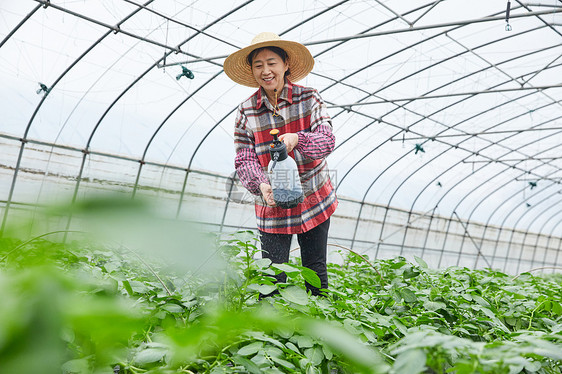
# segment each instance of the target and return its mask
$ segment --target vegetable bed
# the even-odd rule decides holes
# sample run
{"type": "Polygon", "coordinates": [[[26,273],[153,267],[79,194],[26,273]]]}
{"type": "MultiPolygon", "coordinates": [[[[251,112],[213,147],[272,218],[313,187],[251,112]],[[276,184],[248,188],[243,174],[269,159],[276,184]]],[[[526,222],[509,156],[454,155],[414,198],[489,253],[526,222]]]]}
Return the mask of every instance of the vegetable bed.
{"type": "Polygon", "coordinates": [[[181,273],[155,258],[151,259],[122,246],[83,241],[61,243],[46,240],[47,236],[26,241],[4,238],[0,242],[0,373],[187,373],[562,373],[562,276],[523,273],[516,277],[492,270],[471,270],[464,268],[430,269],[421,258],[411,263],[400,257],[388,260],[371,260],[346,251],[343,264],[329,264],[330,288],[323,297],[308,296],[303,282],[318,283],[317,276],[297,263],[272,266],[266,259],[259,259],[252,232],[241,232],[217,243],[214,256],[226,260],[227,268],[205,273],[200,268],[181,273]],[[287,284],[272,284],[271,275],[284,270],[288,276],[287,284]],[[274,295],[260,299],[260,293],[267,294],[273,291],[274,295]]]}

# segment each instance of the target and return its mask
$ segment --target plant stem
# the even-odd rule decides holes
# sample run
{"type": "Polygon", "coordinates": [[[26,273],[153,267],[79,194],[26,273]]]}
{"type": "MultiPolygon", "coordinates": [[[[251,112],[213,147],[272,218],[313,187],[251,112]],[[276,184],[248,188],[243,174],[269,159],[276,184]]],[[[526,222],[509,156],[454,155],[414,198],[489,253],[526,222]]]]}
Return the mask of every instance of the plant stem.
{"type": "Polygon", "coordinates": [[[522,274],[535,271],[549,269],[553,269],[562,270],[562,267],[554,266],[544,266],[546,267],[542,267],[531,269],[522,273],[518,275],[513,278],[512,277],[512,281],[516,279],[522,275],[522,274]]]}
{"type": "Polygon", "coordinates": [[[10,254],[21,248],[31,242],[43,237],[54,234],[59,233],[85,233],[84,231],[70,230],[58,230],[56,231],[48,232],[32,238],[22,243],[11,250],[5,255],[1,258],[0,257],[0,262],[4,261],[10,254]]]}
{"type": "Polygon", "coordinates": [[[535,311],[537,311],[547,300],[545,300],[540,303],[540,304],[535,307],[531,313],[528,328],[526,329],[530,330],[532,326],[532,322],[534,315],[535,311]]]}

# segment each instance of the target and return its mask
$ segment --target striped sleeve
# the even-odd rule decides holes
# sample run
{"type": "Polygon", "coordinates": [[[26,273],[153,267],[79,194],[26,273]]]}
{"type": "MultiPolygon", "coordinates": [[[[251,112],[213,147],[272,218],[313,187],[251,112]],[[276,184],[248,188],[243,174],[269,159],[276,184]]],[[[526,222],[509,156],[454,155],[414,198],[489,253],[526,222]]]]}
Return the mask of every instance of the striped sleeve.
{"type": "Polygon", "coordinates": [[[306,157],[314,160],[322,159],[329,155],[333,150],[335,146],[335,138],[332,131],[332,126],[331,119],[327,112],[327,108],[320,96],[317,90],[313,90],[311,115],[310,120],[311,127],[309,132],[301,131],[297,132],[298,138],[297,150],[306,157]]]}
{"type": "Polygon", "coordinates": [[[247,130],[247,118],[244,113],[242,106],[240,106],[238,112],[235,124],[235,140],[234,138],[236,156],[235,157],[235,168],[238,176],[243,186],[251,193],[255,195],[262,195],[259,187],[261,183],[270,183],[260,164],[254,146],[254,137],[247,130]]]}

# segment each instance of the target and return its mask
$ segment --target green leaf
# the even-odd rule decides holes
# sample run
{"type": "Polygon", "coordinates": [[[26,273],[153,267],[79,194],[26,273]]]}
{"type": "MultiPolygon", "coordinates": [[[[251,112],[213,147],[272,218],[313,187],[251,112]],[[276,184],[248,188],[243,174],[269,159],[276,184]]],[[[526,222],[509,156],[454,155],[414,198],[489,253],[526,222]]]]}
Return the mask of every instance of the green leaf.
{"type": "Polygon", "coordinates": [[[410,267],[405,269],[403,275],[404,279],[409,279],[417,277],[420,273],[420,272],[410,267]]]}
{"type": "Polygon", "coordinates": [[[490,306],[490,304],[484,299],[480,296],[475,294],[472,294],[472,297],[474,301],[475,301],[482,306],[489,308],[490,306]]]}
{"type": "Polygon", "coordinates": [[[292,338],[292,340],[295,340],[299,348],[309,348],[314,346],[314,342],[312,338],[310,336],[304,335],[297,335],[292,338]]]}
{"type": "Polygon", "coordinates": [[[301,269],[301,273],[303,277],[308,283],[314,287],[320,288],[321,286],[321,281],[319,277],[316,272],[308,268],[304,267],[301,269]]]}
{"type": "Polygon", "coordinates": [[[296,346],[292,343],[290,342],[285,343],[286,347],[295,352],[298,354],[300,354],[301,353],[297,346],[296,346]]]}
{"type": "Polygon", "coordinates": [[[370,373],[368,374],[384,373],[388,372],[388,366],[384,361],[378,352],[365,345],[344,330],[333,325],[319,320],[314,321],[310,321],[304,326],[307,330],[309,335],[315,336],[323,341],[323,344],[327,345],[334,353],[338,353],[345,358],[347,362],[353,364],[357,368],[353,372],[370,373]]]}
{"type": "Polygon", "coordinates": [[[176,313],[174,314],[182,313],[184,310],[181,306],[173,303],[168,303],[161,307],[161,308],[171,313],[176,313]]]}
{"type": "Polygon", "coordinates": [[[268,356],[272,358],[274,357],[279,358],[283,356],[284,354],[282,350],[276,347],[266,345],[264,349],[264,353],[268,356]]]}
{"type": "Polygon", "coordinates": [[[258,365],[252,361],[244,357],[240,356],[235,356],[234,355],[233,360],[236,365],[244,366],[242,367],[246,368],[250,373],[255,374],[261,374],[262,372],[258,365]]]}
{"type": "Polygon", "coordinates": [[[86,358],[72,360],[65,362],[62,366],[62,374],[80,374],[91,373],[91,363],[90,361],[92,357],[84,357],[86,358]]]}
{"type": "Polygon", "coordinates": [[[405,302],[410,303],[417,301],[417,298],[414,292],[409,288],[403,287],[405,288],[400,289],[400,293],[402,296],[405,302]]]}
{"type": "Polygon", "coordinates": [[[289,286],[280,290],[280,293],[283,298],[288,301],[300,305],[306,305],[309,298],[307,292],[303,289],[299,287],[295,286],[289,286]]]}
{"type": "Polygon", "coordinates": [[[269,267],[272,263],[272,262],[270,259],[266,258],[256,259],[255,262],[256,266],[261,269],[269,267]]]}
{"type": "Polygon", "coordinates": [[[559,316],[562,316],[562,306],[559,302],[553,301],[552,302],[552,313],[553,313],[559,316]]]}
{"type": "Polygon", "coordinates": [[[318,346],[314,346],[316,347],[306,349],[304,352],[305,356],[315,365],[317,366],[321,364],[324,359],[324,355],[321,348],[318,346]]]}
{"type": "Polygon", "coordinates": [[[255,240],[255,234],[251,231],[248,230],[244,231],[240,231],[235,233],[234,236],[236,239],[244,243],[251,242],[255,240]]]}
{"type": "Polygon", "coordinates": [[[428,310],[429,311],[435,311],[441,309],[445,309],[447,305],[441,302],[437,302],[429,300],[425,300],[427,301],[424,301],[424,308],[428,310]]]}
{"type": "Polygon", "coordinates": [[[292,370],[295,369],[295,366],[291,363],[279,357],[275,356],[271,356],[271,359],[278,364],[279,364],[287,368],[292,370]]]}
{"type": "Polygon", "coordinates": [[[123,283],[123,287],[124,287],[128,294],[132,296],[133,295],[133,291],[129,282],[130,281],[125,280],[121,283],[123,283]]]}
{"type": "Polygon", "coordinates": [[[268,295],[277,289],[277,287],[273,285],[267,285],[263,284],[265,285],[259,285],[257,288],[258,291],[263,295],[268,295]]]}
{"type": "Polygon", "coordinates": [[[282,263],[278,264],[272,264],[271,267],[279,270],[289,275],[290,274],[295,274],[299,272],[300,271],[296,268],[288,264],[282,263]]]}
{"type": "Polygon", "coordinates": [[[492,319],[495,319],[496,317],[496,315],[489,309],[485,307],[480,307],[482,308],[479,308],[486,316],[492,319]]]}
{"type": "Polygon", "coordinates": [[[241,356],[247,356],[252,355],[260,351],[263,347],[264,343],[260,341],[256,342],[254,342],[249,344],[242,347],[238,350],[237,354],[241,356]]]}
{"type": "Polygon", "coordinates": [[[415,256],[414,257],[415,261],[417,262],[420,267],[420,268],[424,269],[428,269],[428,265],[422,258],[415,256]]]}
{"type": "Polygon", "coordinates": [[[407,330],[406,326],[397,318],[395,316],[393,319],[394,324],[399,331],[403,334],[405,335],[407,334],[407,330]]]}
{"type": "Polygon", "coordinates": [[[328,361],[333,359],[333,353],[330,348],[325,345],[322,345],[322,348],[324,355],[328,361]]]}
{"type": "Polygon", "coordinates": [[[393,373],[398,374],[418,374],[424,372],[427,357],[425,352],[421,349],[409,349],[397,355],[393,368],[393,373]]]}
{"type": "Polygon", "coordinates": [[[139,352],[134,356],[133,361],[134,365],[143,366],[152,363],[158,362],[162,360],[166,354],[167,350],[163,348],[159,347],[149,347],[139,352]]]}

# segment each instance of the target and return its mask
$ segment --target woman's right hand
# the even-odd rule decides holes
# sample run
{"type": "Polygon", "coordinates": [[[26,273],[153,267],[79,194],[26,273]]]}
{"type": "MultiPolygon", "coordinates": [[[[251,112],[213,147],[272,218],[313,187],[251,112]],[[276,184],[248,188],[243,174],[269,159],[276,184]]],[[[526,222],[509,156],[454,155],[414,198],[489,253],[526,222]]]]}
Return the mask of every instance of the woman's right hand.
{"type": "Polygon", "coordinates": [[[259,187],[262,194],[264,200],[269,206],[274,207],[276,206],[275,202],[273,198],[273,193],[271,185],[266,183],[261,183],[259,187]]]}

